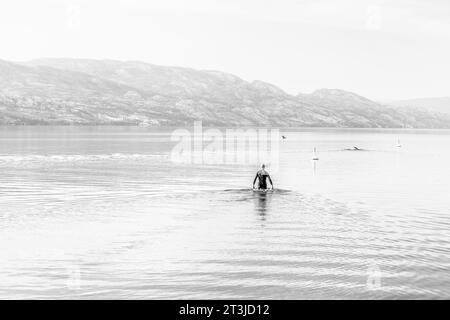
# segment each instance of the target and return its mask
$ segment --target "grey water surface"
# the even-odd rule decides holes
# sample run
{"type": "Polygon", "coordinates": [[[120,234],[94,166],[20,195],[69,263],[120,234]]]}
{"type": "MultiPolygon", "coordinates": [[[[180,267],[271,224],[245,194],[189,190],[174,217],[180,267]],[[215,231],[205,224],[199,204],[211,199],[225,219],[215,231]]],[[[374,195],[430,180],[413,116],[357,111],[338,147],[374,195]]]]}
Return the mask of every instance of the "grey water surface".
{"type": "Polygon", "coordinates": [[[276,187],[275,192],[259,193],[250,189],[258,165],[187,164],[171,161],[170,153],[175,143],[170,140],[171,130],[134,127],[0,127],[0,298],[43,298],[198,299],[202,298],[273,299],[315,299],[450,298],[450,131],[402,130],[287,129],[279,131],[287,138],[279,142],[279,167],[268,167],[276,187]],[[317,148],[318,161],[311,161],[313,147],[317,148]],[[350,150],[356,145],[364,151],[350,150]]]}

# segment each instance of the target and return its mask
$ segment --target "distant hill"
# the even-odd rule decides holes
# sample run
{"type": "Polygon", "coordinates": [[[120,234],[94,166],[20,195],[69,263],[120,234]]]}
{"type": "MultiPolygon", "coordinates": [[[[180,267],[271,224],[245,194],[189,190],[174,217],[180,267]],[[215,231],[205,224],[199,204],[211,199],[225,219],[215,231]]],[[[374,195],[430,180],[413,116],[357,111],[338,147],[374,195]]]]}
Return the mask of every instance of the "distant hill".
{"type": "Polygon", "coordinates": [[[416,108],[395,108],[369,100],[354,93],[335,89],[322,89],[309,94],[291,95],[271,84],[260,81],[247,82],[233,75],[217,71],[203,71],[186,68],[161,66],[134,61],[76,59],[40,59],[20,64],[0,60],[0,124],[28,125],[34,124],[87,125],[122,124],[135,125],[169,126],[190,125],[196,120],[202,120],[205,125],[228,126],[282,126],[396,128],[404,127],[417,128],[450,128],[450,115],[446,117],[424,109],[416,108]]]}
{"type": "Polygon", "coordinates": [[[395,106],[410,107],[418,107],[426,109],[435,112],[450,114],[450,97],[436,97],[434,98],[421,98],[417,99],[403,100],[392,101],[389,103],[395,106]]]}

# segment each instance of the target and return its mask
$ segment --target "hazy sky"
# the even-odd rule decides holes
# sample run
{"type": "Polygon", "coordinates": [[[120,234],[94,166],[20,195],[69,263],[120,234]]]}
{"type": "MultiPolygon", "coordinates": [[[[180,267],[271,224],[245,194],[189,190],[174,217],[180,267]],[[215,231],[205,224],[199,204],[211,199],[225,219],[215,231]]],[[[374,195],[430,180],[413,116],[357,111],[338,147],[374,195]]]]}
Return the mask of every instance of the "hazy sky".
{"type": "Polygon", "coordinates": [[[318,88],[339,88],[353,91],[373,99],[408,98],[435,96],[450,96],[450,0],[315,0],[165,0],[159,1],[115,0],[44,0],[38,1],[0,0],[0,59],[20,61],[41,57],[74,57],[128,60],[139,60],[156,64],[184,66],[199,69],[215,69],[235,74],[246,80],[263,80],[278,85],[289,93],[308,92],[318,88]]]}

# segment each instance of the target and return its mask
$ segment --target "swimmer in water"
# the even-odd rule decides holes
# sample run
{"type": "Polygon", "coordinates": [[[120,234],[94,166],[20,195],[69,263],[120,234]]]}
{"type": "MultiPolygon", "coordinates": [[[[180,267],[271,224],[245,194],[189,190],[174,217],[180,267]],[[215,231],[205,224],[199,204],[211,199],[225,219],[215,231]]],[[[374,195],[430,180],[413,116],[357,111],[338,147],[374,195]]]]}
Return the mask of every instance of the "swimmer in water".
{"type": "Polygon", "coordinates": [[[265,190],[268,189],[266,179],[268,179],[271,185],[271,189],[273,190],[273,183],[268,172],[265,170],[265,166],[266,165],[262,164],[262,169],[257,172],[253,182],[253,188],[255,187],[255,183],[257,179],[259,180],[258,187],[257,189],[261,190],[265,190]]]}

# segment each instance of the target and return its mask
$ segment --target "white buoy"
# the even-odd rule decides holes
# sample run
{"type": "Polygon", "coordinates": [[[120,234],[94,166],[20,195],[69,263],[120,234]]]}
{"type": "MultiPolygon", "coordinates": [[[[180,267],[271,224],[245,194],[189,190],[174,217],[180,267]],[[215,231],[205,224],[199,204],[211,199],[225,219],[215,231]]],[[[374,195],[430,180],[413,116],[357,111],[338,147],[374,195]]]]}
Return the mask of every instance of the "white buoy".
{"type": "Polygon", "coordinates": [[[316,151],[316,148],[314,148],[312,160],[316,161],[320,159],[319,158],[316,151]]]}
{"type": "Polygon", "coordinates": [[[397,147],[399,148],[403,147],[402,146],[400,142],[400,139],[398,139],[397,147]]]}

